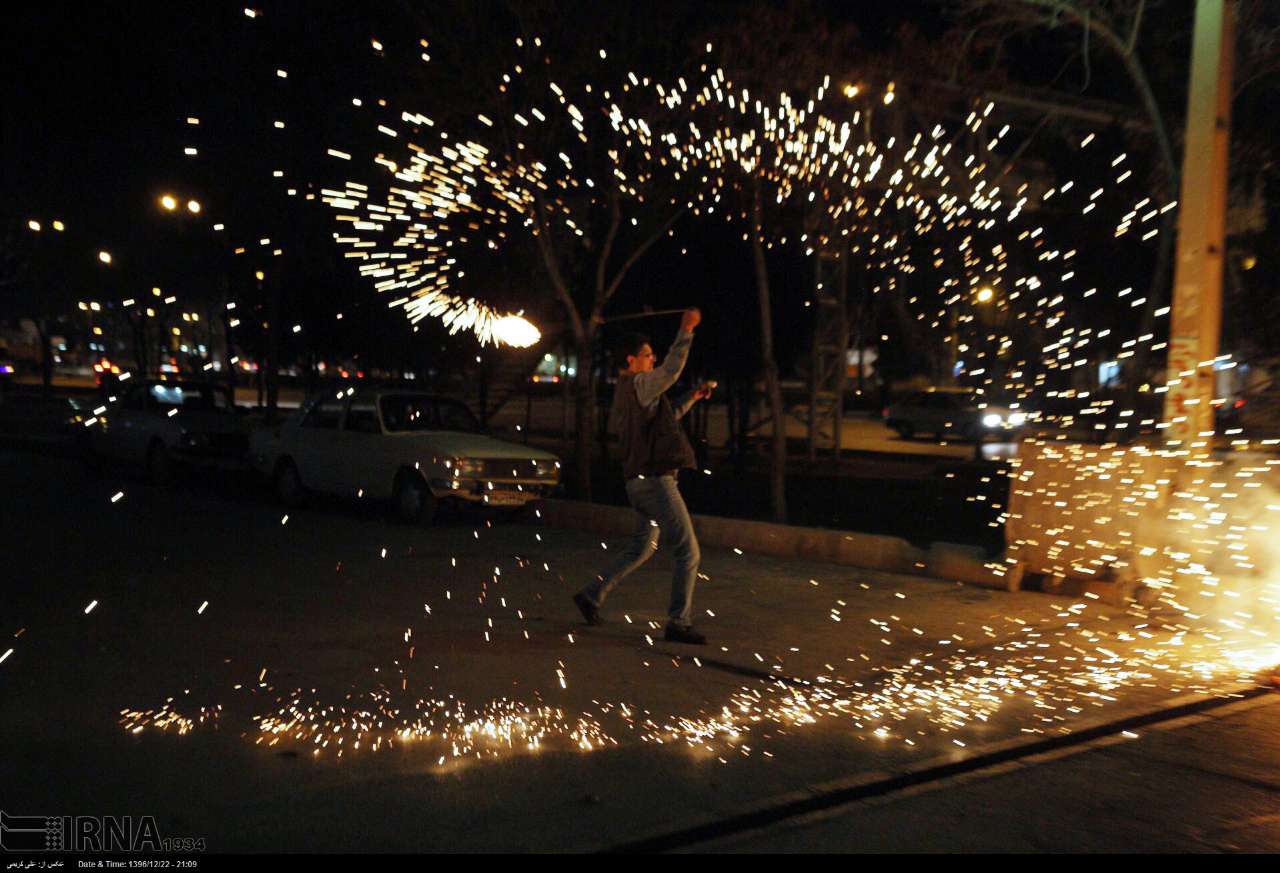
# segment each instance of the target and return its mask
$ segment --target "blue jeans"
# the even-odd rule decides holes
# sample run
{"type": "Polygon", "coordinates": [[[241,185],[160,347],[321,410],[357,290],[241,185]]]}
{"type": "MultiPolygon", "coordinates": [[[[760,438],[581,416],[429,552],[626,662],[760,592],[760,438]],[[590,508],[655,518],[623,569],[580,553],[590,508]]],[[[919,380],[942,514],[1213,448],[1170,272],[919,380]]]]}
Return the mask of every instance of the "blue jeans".
{"type": "Polygon", "coordinates": [[[648,560],[657,549],[660,533],[663,543],[671,547],[675,562],[669,612],[669,623],[683,628],[691,625],[692,597],[700,561],[700,550],[689,513],[681,495],[674,475],[638,477],[627,481],[626,486],[629,502],[635,510],[635,525],[630,541],[614,563],[582,591],[598,607],[618,583],[648,560]]]}

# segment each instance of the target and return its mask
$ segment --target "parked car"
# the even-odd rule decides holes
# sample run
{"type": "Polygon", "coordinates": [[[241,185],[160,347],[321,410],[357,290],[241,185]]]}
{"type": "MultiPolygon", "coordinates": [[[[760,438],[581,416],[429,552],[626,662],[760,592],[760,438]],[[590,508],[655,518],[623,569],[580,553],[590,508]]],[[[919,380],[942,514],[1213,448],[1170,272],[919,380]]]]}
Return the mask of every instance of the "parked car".
{"type": "Polygon", "coordinates": [[[361,386],[329,391],[306,402],[278,428],[265,428],[254,434],[250,453],[254,468],[271,477],[278,496],[287,505],[297,505],[309,490],[333,495],[392,501],[398,515],[404,520],[430,522],[442,502],[517,508],[552,491],[559,484],[560,462],[552,453],[488,437],[471,411],[462,402],[409,390],[361,386]]]}
{"type": "Polygon", "coordinates": [[[910,439],[919,434],[930,434],[940,439],[950,432],[968,440],[980,440],[991,434],[1008,434],[1022,428],[1028,420],[1028,413],[1020,409],[990,402],[969,390],[950,388],[937,388],[915,393],[885,408],[882,414],[886,425],[897,432],[904,439],[910,439]]]}
{"type": "Polygon", "coordinates": [[[0,437],[27,443],[37,443],[69,449],[86,436],[83,422],[92,416],[91,409],[100,404],[94,396],[70,396],[0,391],[0,437]]]}
{"type": "Polygon", "coordinates": [[[89,419],[87,450],[92,461],[114,460],[144,465],[150,479],[161,483],[170,479],[175,464],[221,468],[240,468],[246,463],[249,440],[249,428],[242,412],[236,407],[226,386],[187,380],[142,379],[132,384],[124,383],[122,396],[89,419]]]}

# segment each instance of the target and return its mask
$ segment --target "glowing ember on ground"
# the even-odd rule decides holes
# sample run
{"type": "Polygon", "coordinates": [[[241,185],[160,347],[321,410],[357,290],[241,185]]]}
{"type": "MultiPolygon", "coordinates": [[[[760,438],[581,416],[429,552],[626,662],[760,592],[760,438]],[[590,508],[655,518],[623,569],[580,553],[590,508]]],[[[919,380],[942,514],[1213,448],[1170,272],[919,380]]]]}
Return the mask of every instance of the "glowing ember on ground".
{"type": "MultiPolygon", "coordinates": [[[[1280,660],[1280,574],[1270,526],[1280,517],[1275,459],[1241,455],[1228,463],[1176,451],[1057,444],[1044,446],[1045,462],[1029,447],[1012,486],[1025,492],[1013,504],[1012,550],[1034,570],[1057,570],[1081,579],[1131,576],[1159,592],[1150,609],[1133,602],[1121,609],[1100,604],[1097,594],[1047,595],[1043,613],[1035,620],[1012,617],[976,632],[971,625],[928,645],[909,614],[869,616],[885,648],[875,657],[850,651],[847,668],[832,667],[817,675],[763,678],[693,712],[659,711],[636,702],[598,701],[579,711],[541,699],[470,701],[442,692],[448,676],[417,673],[430,633],[401,630],[407,657],[388,665],[371,688],[275,690],[262,680],[237,685],[242,698],[226,711],[248,712],[245,735],[257,744],[308,749],[314,756],[420,745],[435,764],[552,750],[594,751],[641,743],[744,758],[789,734],[822,727],[858,740],[897,744],[914,754],[937,748],[924,740],[938,737],[960,749],[1022,734],[1061,734],[1132,701],[1185,695],[1228,696],[1280,660]],[[1045,499],[1056,511],[1042,530],[1035,514],[1045,499]]],[[[483,624],[486,640],[531,640],[514,588],[500,594],[501,566],[470,577],[451,560],[461,584],[477,585],[475,600],[446,598],[448,604],[473,602],[503,618],[483,624]]],[[[126,710],[119,723],[133,733],[149,727],[186,733],[224,710],[217,703],[183,716],[170,700],[157,710],[126,710]]],[[[815,608],[814,622],[846,614],[858,605],[842,600],[815,608]]],[[[555,689],[573,687],[566,666],[557,660],[555,689]]],[[[549,581],[550,575],[517,558],[517,568],[549,581]]],[[[642,645],[635,656],[647,668],[653,649],[642,645]]],[[[808,598],[824,597],[821,587],[804,584],[808,598]]],[[[424,612],[417,621],[452,620],[424,612]]]]}

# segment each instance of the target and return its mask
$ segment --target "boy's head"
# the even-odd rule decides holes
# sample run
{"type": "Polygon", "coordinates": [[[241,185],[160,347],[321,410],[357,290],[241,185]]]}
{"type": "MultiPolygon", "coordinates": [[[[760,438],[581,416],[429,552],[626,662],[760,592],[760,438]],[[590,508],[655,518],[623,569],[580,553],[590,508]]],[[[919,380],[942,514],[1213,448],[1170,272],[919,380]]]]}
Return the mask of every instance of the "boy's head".
{"type": "Polygon", "coordinates": [[[656,358],[653,352],[649,337],[640,333],[629,333],[620,338],[614,349],[615,364],[619,370],[635,374],[649,372],[653,370],[656,358]]]}

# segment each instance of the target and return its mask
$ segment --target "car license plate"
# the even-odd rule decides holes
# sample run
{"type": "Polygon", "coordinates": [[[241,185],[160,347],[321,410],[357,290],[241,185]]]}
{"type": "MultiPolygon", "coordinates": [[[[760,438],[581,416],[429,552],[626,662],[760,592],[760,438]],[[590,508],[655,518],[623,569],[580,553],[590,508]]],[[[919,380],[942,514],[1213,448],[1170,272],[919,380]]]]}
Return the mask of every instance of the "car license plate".
{"type": "Polygon", "coordinates": [[[527,492],[511,491],[493,491],[488,494],[488,503],[491,505],[521,505],[527,501],[531,495],[527,492]]]}

